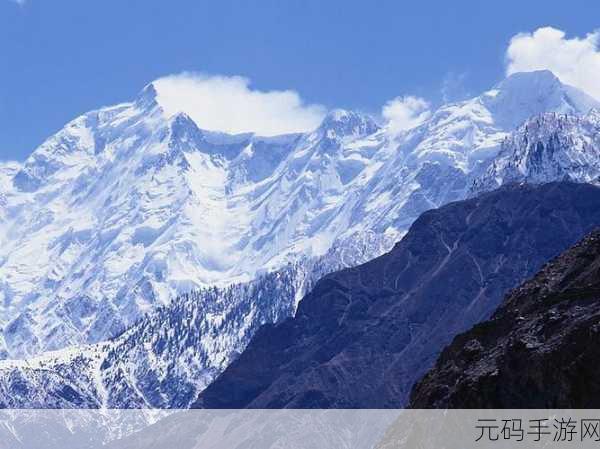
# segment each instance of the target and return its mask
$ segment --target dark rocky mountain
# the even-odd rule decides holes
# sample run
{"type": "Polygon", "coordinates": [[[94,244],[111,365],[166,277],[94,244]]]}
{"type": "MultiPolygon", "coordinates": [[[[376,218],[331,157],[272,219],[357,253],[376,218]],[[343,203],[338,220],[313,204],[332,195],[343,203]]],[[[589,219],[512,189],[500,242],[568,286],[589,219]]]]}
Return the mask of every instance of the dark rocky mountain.
{"type": "Polygon", "coordinates": [[[458,202],[424,213],[391,252],[358,267],[343,270],[324,277],[300,303],[296,316],[275,325],[265,325],[259,330],[243,353],[201,394],[194,406],[209,408],[381,408],[406,406],[412,385],[431,367],[442,349],[457,335],[490,316],[496,309],[507,292],[537,272],[543,264],[572,245],[600,224],[600,188],[584,184],[552,183],[540,186],[511,185],[469,200],[458,202]]]}
{"type": "Polygon", "coordinates": [[[417,408],[556,408],[564,409],[600,408],[600,228],[576,245],[549,263],[534,277],[512,292],[490,320],[477,325],[471,330],[457,337],[443,352],[435,366],[413,390],[410,406],[417,408]]]}

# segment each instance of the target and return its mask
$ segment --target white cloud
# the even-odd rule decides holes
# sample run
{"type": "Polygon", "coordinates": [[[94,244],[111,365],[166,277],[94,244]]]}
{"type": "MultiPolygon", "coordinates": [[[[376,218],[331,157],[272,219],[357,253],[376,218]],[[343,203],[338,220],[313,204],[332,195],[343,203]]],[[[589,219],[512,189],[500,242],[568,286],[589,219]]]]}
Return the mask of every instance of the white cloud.
{"type": "Polygon", "coordinates": [[[305,104],[297,92],[291,90],[279,91],[261,91],[252,89],[247,78],[240,77],[214,76],[192,73],[183,73],[162,78],[154,82],[158,94],[157,100],[168,115],[184,111],[203,129],[233,133],[254,132],[260,135],[269,136],[287,133],[307,131],[317,127],[326,113],[325,108],[320,105],[305,104]]]}
{"type": "Polygon", "coordinates": [[[24,6],[26,2],[26,0],[10,0],[13,1],[15,3],[16,3],[20,6],[24,6]]]}
{"type": "Polygon", "coordinates": [[[507,75],[518,72],[549,69],[563,82],[579,88],[600,101],[600,31],[595,31],[582,38],[575,37],[567,38],[564,31],[550,27],[538,28],[534,33],[520,33],[513,37],[506,52],[507,75]]]}
{"type": "Polygon", "coordinates": [[[388,123],[389,129],[391,133],[395,134],[419,125],[431,115],[430,104],[425,100],[421,98],[413,96],[405,96],[403,97],[397,97],[387,102],[382,109],[382,116],[388,123]]]}

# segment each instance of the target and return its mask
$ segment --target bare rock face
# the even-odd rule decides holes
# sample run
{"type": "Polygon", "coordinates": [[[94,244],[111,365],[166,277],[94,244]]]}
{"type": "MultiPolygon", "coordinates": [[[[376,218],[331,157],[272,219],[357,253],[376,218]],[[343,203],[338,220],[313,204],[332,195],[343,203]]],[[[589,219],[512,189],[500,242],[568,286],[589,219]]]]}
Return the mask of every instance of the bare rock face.
{"type": "MultiPolygon", "coordinates": [[[[497,308],[505,294],[538,271],[542,265],[572,245],[600,224],[600,188],[585,184],[555,183],[541,186],[511,185],[470,200],[454,203],[423,214],[391,252],[360,266],[328,275],[301,301],[296,316],[276,325],[263,326],[237,360],[201,394],[195,406],[210,408],[332,408],[381,408],[406,406],[412,386],[433,364],[440,352],[455,336],[490,316],[497,308]]],[[[477,353],[479,347],[475,343],[472,350],[477,353]]]]}
{"type": "Polygon", "coordinates": [[[477,325],[469,331],[457,337],[449,347],[445,349],[434,367],[414,389],[411,398],[411,406],[415,408],[549,408],[573,409],[600,407],[600,228],[548,264],[534,277],[510,293],[503,304],[490,320],[477,325]]]}

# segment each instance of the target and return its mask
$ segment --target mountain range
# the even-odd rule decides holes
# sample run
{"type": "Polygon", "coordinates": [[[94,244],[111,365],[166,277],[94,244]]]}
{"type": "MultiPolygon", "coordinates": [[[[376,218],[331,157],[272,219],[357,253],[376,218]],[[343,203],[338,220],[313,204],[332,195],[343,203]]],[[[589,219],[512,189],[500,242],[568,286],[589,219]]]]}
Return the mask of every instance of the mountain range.
{"type": "Polygon", "coordinates": [[[41,145],[24,163],[0,165],[0,359],[0,404],[12,407],[185,407],[242,352],[260,326],[293,317],[301,300],[324,274],[366,262],[389,251],[423,212],[514,182],[536,183],[557,180],[598,183],[598,102],[574,88],[561,83],[551,72],[516,73],[476,98],[439,107],[423,124],[398,134],[361,112],[332,110],[315,131],[267,138],[251,134],[231,135],[204,130],[184,113],[165,116],[155,84],[148,85],[134,101],[83,114],[41,145]]]}
{"type": "Polygon", "coordinates": [[[514,126],[536,114],[547,112],[582,115],[598,103],[561,82],[549,72],[515,74],[484,94],[464,102],[442,106],[423,125],[393,137],[363,113],[334,110],[313,133],[266,138],[250,135],[233,136],[202,130],[184,113],[166,117],[160,105],[154,84],[149,84],[135,101],[86,113],[40,145],[15,173],[3,170],[2,221],[0,228],[0,297],[3,337],[0,347],[6,358],[24,358],[73,345],[103,341],[125,329],[145,313],[192,289],[253,280],[260,273],[273,271],[304,257],[320,257],[334,246],[374,233],[379,241],[365,255],[365,261],[390,249],[421,212],[464,197],[472,176],[495,153],[514,126]]]}

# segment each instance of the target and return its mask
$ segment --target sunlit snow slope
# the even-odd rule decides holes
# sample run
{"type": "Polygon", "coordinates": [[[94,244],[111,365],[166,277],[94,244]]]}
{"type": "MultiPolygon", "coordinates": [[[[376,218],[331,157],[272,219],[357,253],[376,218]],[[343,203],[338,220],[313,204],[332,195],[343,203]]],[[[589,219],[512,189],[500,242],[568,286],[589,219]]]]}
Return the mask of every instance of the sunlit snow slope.
{"type": "Polygon", "coordinates": [[[96,110],[76,119],[41,145],[18,170],[0,169],[0,353],[6,358],[23,358],[73,345],[102,341],[124,330],[147,312],[194,288],[226,285],[255,279],[259,275],[284,268],[288,263],[317,258],[336,246],[342,264],[344,246],[367,240],[362,258],[366,260],[390,248],[422,211],[465,197],[473,180],[485,170],[508,132],[532,115],[550,111],[582,115],[597,104],[582,93],[559,82],[549,71],[513,75],[488,92],[469,101],[441,106],[423,125],[395,136],[363,114],[338,110],[331,112],[313,133],[264,138],[250,134],[234,136],[204,131],[184,113],[167,117],[158,102],[155,85],[149,84],[134,102],[96,110]]]}

